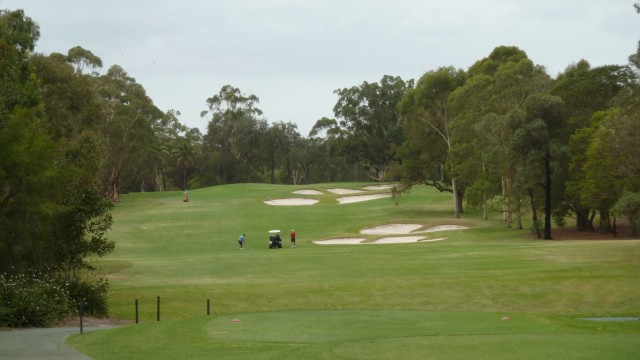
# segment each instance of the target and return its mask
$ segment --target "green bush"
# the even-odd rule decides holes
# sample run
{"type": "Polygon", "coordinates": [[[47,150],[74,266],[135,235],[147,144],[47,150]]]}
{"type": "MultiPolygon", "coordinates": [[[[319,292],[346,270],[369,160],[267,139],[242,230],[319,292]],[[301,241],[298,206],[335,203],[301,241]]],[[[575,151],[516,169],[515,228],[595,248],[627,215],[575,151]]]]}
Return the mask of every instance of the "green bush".
{"type": "Polygon", "coordinates": [[[84,314],[94,316],[106,316],[108,313],[108,306],[107,302],[108,294],[108,280],[103,277],[88,277],[84,278],[75,278],[68,283],[68,287],[69,297],[72,304],[77,305],[82,304],[84,307],[84,314]]]}
{"type": "Polygon", "coordinates": [[[46,274],[34,271],[24,274],[10,275],[0,274],[0,325],[12,327],[43,327],[50,326],[62,320],[70,314],[69,299],[68,292],[65,287],[60,285],[56,279],[46,274]]]}

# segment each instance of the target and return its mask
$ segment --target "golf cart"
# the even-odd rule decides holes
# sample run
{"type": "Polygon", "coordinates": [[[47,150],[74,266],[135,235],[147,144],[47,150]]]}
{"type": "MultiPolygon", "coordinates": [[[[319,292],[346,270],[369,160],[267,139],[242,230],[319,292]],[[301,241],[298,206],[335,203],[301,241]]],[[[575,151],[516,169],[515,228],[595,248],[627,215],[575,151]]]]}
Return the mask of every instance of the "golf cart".
{"type": "Polygon", "coordinates": [[[270,230],[269,233],[269,249],[276,248],[282,248],[282,241],[280,235],[280,230],[270,230]]]}

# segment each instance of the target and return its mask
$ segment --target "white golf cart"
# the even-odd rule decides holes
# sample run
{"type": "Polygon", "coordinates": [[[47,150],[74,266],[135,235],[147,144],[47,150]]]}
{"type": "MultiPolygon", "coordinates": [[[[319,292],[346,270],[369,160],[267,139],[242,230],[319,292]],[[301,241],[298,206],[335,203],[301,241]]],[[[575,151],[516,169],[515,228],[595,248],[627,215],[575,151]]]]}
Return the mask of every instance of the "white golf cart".
{"type": "Polygon", "coordinates": [[[282,241],[280,235],[280,230],[270,230],[269,233],[269,249],[276,248],[282,248],[282,241]]]}

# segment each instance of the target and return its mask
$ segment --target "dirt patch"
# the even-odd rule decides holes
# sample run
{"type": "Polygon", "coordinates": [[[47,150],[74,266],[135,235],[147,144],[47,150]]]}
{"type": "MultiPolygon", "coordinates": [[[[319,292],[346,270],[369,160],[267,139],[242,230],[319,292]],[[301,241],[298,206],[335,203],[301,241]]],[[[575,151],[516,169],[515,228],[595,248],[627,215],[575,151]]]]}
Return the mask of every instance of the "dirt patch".
{"type": "MultiPolygon", "coordinates": [[[[88,327],[104,327],[117,326],[130,324],[134,322],[131,320],[126,320],[116,319],[108,317],[99,317],[83,316],[83,326],[88,327]]],[[[79,326],[80,322],[80,319],[78,315],[74,315],[67,318],[63,320],[63,321],[56,325],[56,327],[72,327],[79,326]]]]}

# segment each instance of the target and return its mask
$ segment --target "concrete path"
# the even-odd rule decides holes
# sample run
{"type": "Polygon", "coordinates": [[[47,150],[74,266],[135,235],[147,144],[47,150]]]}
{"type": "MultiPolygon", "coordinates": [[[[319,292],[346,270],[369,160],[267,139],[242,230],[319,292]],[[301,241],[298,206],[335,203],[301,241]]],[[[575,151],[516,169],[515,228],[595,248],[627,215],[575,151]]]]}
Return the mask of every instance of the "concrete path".
{"type": "MultiPolygon", "coordinates": [[[[86,360],[90,358],[64,343],[68,336],[80,333],[79,327],[63,327],[61,328],[42,328],[10,330],[0,330],[0,359],[15,359],[46,360],[55,359],[86,360]]],[[[105,329],[110,327],[85,327],[82,332],[87,332],[105,329]]]]}

